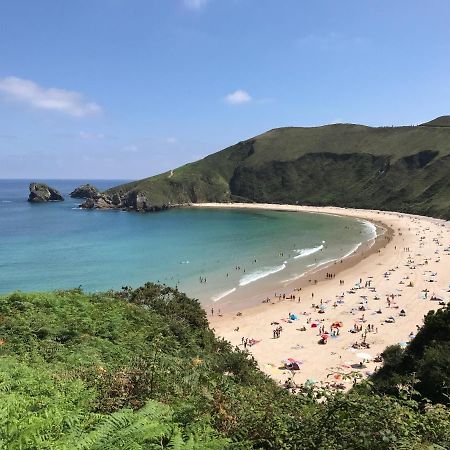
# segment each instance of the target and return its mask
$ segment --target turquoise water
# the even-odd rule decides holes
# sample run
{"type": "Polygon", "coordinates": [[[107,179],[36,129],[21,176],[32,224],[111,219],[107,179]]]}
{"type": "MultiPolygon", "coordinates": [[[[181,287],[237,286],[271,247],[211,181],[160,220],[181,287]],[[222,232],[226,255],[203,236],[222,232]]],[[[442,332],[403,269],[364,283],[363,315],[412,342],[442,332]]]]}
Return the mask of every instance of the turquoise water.
{"type": "MultiPolygon", "coordinates": [[[[157,281],[175,286],[206,303],[214,301],[218,304],[283,287],[291,280],[320,264],[343,256],[355,249],[358,244],[374,237],[374,228],[354,219],[315,214],[244,210],[176,209],[160,213],[143,214],[114,211],[87,211],[76,208],[81,201],[69,198],[67,193],[87,180],[46,180],[49,184],[60,190],[67,200],[59,203],[31,204],[27,202],[29,180],[0,180],[0,292],[58,289],[82,286],[86,291],[94,291],[120,288],[125,285],[138,286],[147,281],[157,281]],[[206,278],[206,282],[200,283],[200,278],[206,278]]],[[[101,189],[118,184],[117,180],[90,181],[101,189]]]]}

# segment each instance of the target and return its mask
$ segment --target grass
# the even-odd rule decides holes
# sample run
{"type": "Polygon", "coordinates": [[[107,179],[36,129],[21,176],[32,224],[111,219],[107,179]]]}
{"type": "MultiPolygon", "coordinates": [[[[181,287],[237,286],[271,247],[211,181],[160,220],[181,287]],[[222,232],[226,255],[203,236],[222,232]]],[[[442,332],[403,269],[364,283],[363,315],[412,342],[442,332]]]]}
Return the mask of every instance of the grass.
{"type": "Polygon", "coordinates": [[[450,120],[447,116],[420,126],[384,127],[377,128],[350,124],[339,124],[308,128],[283,128],[275,129],[217,152],[199,161],[174,169],[173,174],[169,172],[110,189],[107,194],[117,193],[124,199],[131,191],[144,193],[149,204],[158,206],[210,201],[225,202],[237,198],[255,202],[327,205],[394,210],[450,218],[450,126],[450,120]]]}

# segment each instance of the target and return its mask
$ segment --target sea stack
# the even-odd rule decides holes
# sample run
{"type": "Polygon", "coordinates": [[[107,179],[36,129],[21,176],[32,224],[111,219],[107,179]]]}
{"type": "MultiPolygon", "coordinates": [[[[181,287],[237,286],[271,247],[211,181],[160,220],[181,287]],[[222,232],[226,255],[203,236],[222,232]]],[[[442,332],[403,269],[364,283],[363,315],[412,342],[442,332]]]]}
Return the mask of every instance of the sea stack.
{"type": "Polygon", "coordinates": [[[30,193],[28,199],[29,202],[38,203],[53,201],[64,201],[64,199],[60,192],[44,183],[40,183],[32,182],[29,186],[30,193]]]}
{"type": "Polygon", "coordinates": [[[70,193],[70,197],[74,198],[93,199],[98,197],[100,193],[98,189],[94,186],[90,184],[85,184],[76,188],[70,193]]]}

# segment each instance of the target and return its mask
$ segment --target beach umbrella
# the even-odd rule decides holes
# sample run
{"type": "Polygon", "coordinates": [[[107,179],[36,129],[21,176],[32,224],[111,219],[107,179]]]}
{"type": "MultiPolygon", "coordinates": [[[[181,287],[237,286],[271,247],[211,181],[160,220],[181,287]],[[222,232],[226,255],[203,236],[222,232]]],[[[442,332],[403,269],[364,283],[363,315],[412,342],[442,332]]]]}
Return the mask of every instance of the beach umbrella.
{"type": "Polygon", "coordinates": [[[372,355],[368,354],[370,353],[361,352],[356,354],[357,357],[365,360],[369,360],[373,359],[372,355]]]}
{"type": "Polygon", "coordinates": [[[364,369],[368,367],[364,364],[352,364],[352,366],[351,367],[355,369],[364,369]]]}
{"type": "Polygon", "coordinates": [[[286,369],[291,370],[299,370],[302,363],[301,361],[296,360],[292,358],[289,358],[283,361],[286,369]]]}

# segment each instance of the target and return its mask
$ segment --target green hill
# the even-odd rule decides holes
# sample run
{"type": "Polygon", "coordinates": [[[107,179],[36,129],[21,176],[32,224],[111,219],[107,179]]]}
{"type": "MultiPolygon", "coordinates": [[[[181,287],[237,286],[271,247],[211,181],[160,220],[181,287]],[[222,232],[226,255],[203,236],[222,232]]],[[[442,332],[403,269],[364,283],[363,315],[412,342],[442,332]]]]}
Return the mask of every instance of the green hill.
{"type": "Polygon", "coordinates": [[[450,218],[450,116],[445,116],[419,126],[389,127],[376,128],[351,124],[338,124],[307,128],[295,127],[275,129],[227,148],[197,161],[159,175],[112,188],[103,195],[101,201],[92,201],[85,206],[112,207],[140,210],[164,209],[170,206],[194,202],[223,202],[236,201],[340,206],[394,210],[450,218]]]}
{"type": "MultiPolygon", "coordinates": [[[[88,295],[79,290],[33,293],[15,293],[0,297],[0,449],[11,450],[152,450],[254,450],[258,449],[295,450],[338,450],[441,449],[450,447],[450,411],[446,405],[426,403],[418,396],[412,398],[373,392],[369,384],[346,394],[329,392],[320,387],[308,387],[294,395],[265,376],[250,355],[215,337],[198,302],[173,289],[148,283],[142,288],[88,295]]],[[[446,316],[435,321],[428,320],[422,334],[411,348],[434,349],[435,336],[448,334],[446,316]]],[[[429,353],[426,357],[427,367],[444,373],[448,368],[440,367],[439,354],[429,353]]],[[[403,387],[409,383],[402,378],[403,387]]]]}

